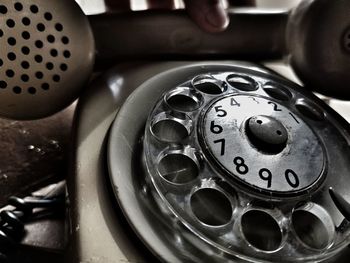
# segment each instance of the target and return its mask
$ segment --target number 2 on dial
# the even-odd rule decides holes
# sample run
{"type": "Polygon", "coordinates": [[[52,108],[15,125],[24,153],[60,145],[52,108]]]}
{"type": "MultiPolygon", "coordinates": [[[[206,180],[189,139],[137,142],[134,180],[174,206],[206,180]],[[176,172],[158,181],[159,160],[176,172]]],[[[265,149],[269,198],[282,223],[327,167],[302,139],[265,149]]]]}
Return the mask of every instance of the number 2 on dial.
{"type": "Polygon", "coordinates": [[[278,105],[274,102],[269,101],[268,104],[273,105],[273,110],[276,111],[282,111],[282,109],[278,108],[278,105]]]}

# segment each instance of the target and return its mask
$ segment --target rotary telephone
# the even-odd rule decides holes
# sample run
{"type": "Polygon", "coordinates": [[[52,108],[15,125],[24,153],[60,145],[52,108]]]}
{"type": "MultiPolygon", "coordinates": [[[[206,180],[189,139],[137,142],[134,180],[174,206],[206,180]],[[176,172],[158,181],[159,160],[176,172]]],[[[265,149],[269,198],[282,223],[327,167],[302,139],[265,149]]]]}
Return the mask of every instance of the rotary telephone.
{"type": "MultiPolygon", "coordinates": [[[[180,62],[160,62],[147,65],[114,67],[90,84],[90,89],[82,97],[77,115],[81,121],[85,105],[97,103],[102,98],[113,97],[113,103],[104,105],[103,110],[113,115],[113,123],[107,118],[111,126],[106,147],[108,172],[114,196],[124,216],[147,248],[161,261],[180,262],[287,262],[297,261],[308,262],[333,260],[349,243],[349,230],[350,210],[348,201],[349,141],[349,124],[332,109],[311,93],[308,89],[343,99],[350,98],[347,89],[350,33],[347,18],[348,3],[344,1],[314,0],[303,1],[293,12],[266,13],[247,10],[232,10],[232,24],[226,33],[215,36],[202,33],[187,21],[182,13],[146,15],[142,13],[125,17],[98,16],[90,18],[91,28],[86,17],[78,14],[77,6],[70,8],[70,13],[63,12],[66,1],[57,2],[56,13],[47,11],[52,7],[38,0],[15,6],[3,2],[0,9],[6,18],[7,30],[2,33],[8,43],[5,53],[14,68],[4,71],[2,84],[4,92],[1,114],[11,118],[28,119],[42,117],[57,111],[72,101],[80,92],[90,75],[93,67],[95,47],[97,67],[105,64],[112,59],[137,55],[145,58],[172,55],[186,57],[199,58],[212,55],[224,57],[255,58],[278,57],[289,54],[292,67],[305,85],[301,87],[259,64],[232,61],[180,62]],[[151,28],[149,21],[165,21],[165,31],[153,29],[156,41],[132,42],[124,24],[143,25],[137,37],[147,28],[151,28]],[[26,38],[36,30],[41,37],[47,31],[48,37],[29,43],[27,49],[19,46],[9,36],[19,22],[22,28],[35,24],[36,29],[17,30],[18,37],[26,38]],[[26,68],[13,57],[19,52],[31,54],[31,50],[39,50],[48,55],[48,59],[34,55],[33,67],[26,68]],[[21,21],[9,17],[17,12],[29,12],[21,21]],[[32,107],[48,97],[54,102],[32,107]],[[76,37],[81,27],[85,33],[83,38],[76,37]],[[119,46],[115,44],[112,35],[118,35],[119,46]],[[59,16],[65,17],[65,23],[56,21],[59,16]],[[232,37],[235,33],[242,38],[235,41],[232,37]],[[257,21],[262,30],[256,31],[257,21]],[[77,77],[76,67],[82,70],[77,77]],[[33,77],[35,82],[26,85],[33,77]]],[[[80,127],[76,133],[77,153],[81,142],[88,137],[80,127]]],[[[90,124],[96,119],[90,110],[91,118],[90,124]]],[[[82,220],[80,214],[72,220],[82,220]]],[[[75,159],[79,164],[79,153],[75,159]]]]}
{"type": "Polygon", "coordinates": [[[140,203],[147,207],[153,202],[158,209],[152,208],[155,225],[170,236],[175,232],[177,237],[165,239],[174,246],[166,253],[163,260],[178,261],[189,261],[234,262],[238,260],[253,262],[278,262],[307,261],[311,262],[326,260],[337,254],[345,237],[347,221],[343,202],[346,198],[346,167],[349,167],[347,147],[346,123],[321,101],[295,84],[268,70],[251,64],[209,62],[173,68],[149,79],[126,100],[116,115],[109,137],[107,160],[114,193],[122,210],[140,235],[157,255],[165,255],[148,234],[153,224],[147,225],[135,211],[136,205],[129,200],[137,195],[140,203]],[[125,179],[124,174],[131,174],[130,179],[125,179]],[[165,224],[172,227],[161,227],[157,224],[165,224]]]}

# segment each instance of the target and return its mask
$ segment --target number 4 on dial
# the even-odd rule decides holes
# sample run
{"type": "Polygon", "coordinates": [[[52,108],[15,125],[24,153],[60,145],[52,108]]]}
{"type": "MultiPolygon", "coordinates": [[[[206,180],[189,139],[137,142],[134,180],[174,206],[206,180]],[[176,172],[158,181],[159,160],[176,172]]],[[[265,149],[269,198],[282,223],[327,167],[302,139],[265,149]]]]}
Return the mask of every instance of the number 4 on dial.
{"type": "Polygon", "coordinates": [[[231,98],[231,102],[230,105],[232,106],[236,106],[240,107],[240,103],[239,103],[233,98],[231,98]]]}

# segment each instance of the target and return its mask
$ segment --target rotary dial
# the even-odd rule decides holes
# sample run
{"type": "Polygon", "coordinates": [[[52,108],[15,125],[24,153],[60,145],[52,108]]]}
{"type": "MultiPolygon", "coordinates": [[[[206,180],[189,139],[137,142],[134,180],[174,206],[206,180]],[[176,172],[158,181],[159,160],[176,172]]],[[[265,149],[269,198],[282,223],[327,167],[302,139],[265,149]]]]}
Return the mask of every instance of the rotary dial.
{"type": "Polygon", "coordinates": [[[298,86],[272,73],[263,73],[255,68],[235,68],[231,71],[207,72],[201,67],[200,73],[176,86],[169,87],[154,105],[146,124],[143,143],[146,178],[157,203],[166,214],[173,214],[177,225],[178,220],[199,238],[219,251],[252,262],[280,262],[282,257],[286,262],[322,260],[328,257],[346,244],[343,233],[337,227],[344,219],[337,209],[328,191],[330,187],[347,191],[350,181],[346,177],[350,168],[348,138],[347,127],[338,121],[336,114],[310,94],[302,91],[298,86]]]}

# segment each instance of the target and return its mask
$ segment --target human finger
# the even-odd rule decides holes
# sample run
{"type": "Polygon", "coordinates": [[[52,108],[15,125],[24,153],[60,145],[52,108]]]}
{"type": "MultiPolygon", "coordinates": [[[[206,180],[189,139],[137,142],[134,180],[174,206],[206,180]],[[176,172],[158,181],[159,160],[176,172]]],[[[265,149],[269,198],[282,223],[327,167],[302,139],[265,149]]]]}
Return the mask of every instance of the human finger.
{"type": "Polygon", "coordinates": [[[223,31],[227,27],[229,23],[229,19],[224,7],[224,4],[222,0],[184,0],[185,6],[189,15],[200,27],[209,32],[218,32],[223,31]]]}

